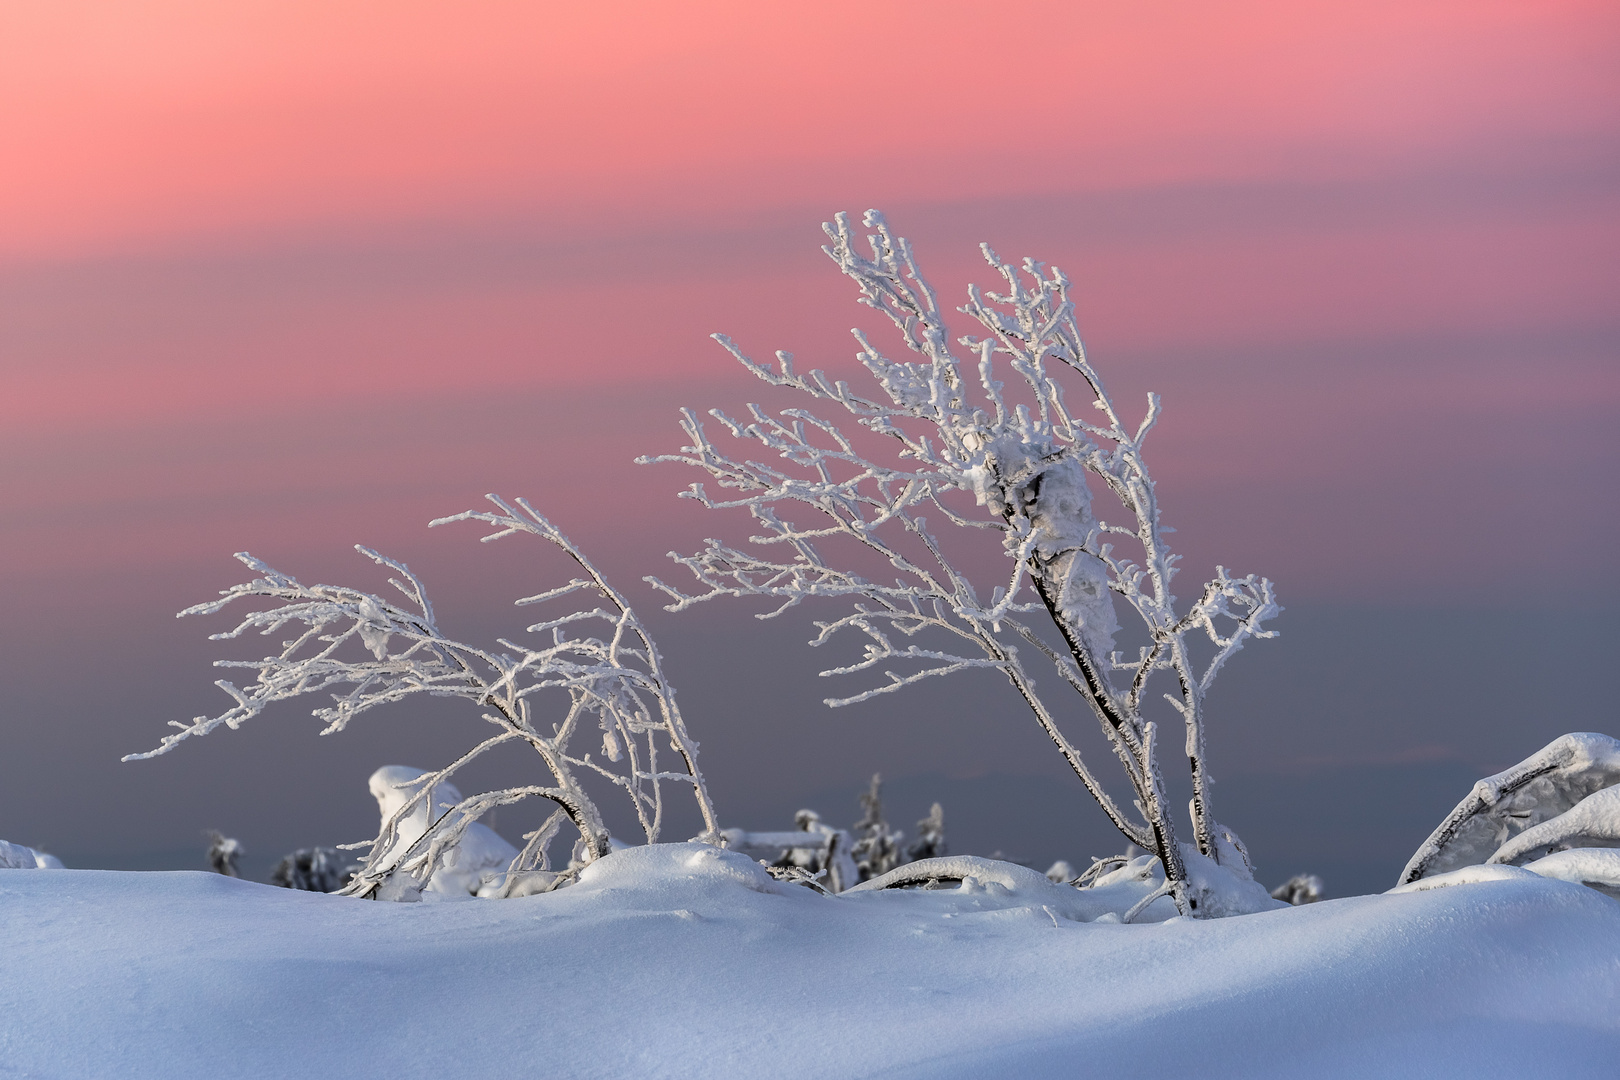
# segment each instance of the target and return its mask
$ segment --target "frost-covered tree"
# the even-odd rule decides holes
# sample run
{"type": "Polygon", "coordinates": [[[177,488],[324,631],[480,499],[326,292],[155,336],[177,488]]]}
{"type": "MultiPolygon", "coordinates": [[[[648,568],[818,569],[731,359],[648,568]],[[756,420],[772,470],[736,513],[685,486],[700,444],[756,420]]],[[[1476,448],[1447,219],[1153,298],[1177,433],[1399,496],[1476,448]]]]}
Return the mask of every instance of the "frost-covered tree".
{"type": "Polygon", "coordinates": [[[443,768],[418,775],[389,802],[381,828],[344,893],[371,897],[389,879],[394,892],[410,896],[439,871],[480,816],[498,806],[536,797],[557,807],[508,866],[507,884],[547,866],[547,846],[562,829],[571,829],[584,863],[610,851],[608,828],[581,778],[594,774],[627,794],[648,843],[657,840],[664,818],[666,781],[691,789],[704,825],[700,840],[720,842],[714,811],[696,760],[697,743],[689,736],[654,642],[627,601],[563,533],[521,499],[511,503],[490,494],[493,511],[469,511],[429,523],[476,521],[493,527],[485,542],[523,533],[561,548],[581,573],[562,585],[516,600],[521,607],[581,596],[594,598],[596,606],[555,615],[528,627],[535,640],[525,645],[502,638],[492,650],[457,641],[441,632],[422,583],[405,565],[361,546],[356,550],[393,573],[390,597],[346,587],[304,584],[245,553],[237,555],[258,577],[223,591],[220,599],[189,607],[181,616],[211,614],[236,603],[257,604],[234,629],[212,636],[217,640],[235,640],[250,631],[279,639],[276,652],[257,660],[219,660],[216,666],[249,669],[257,679],[243,689],[224,679],[216,684],[235,700],[230,710],[183,723],[154,750],[124,760],[150,758],[223,726],[235,729],[277,702],[329,692],[331,704],[313,709],[328,734],[342,730],[361,712],[420,695],[464,700],[475,707],[494,733],[443,768]],[[544,782],[492,790],[440,805],[452,774],[498,746],[515,743],[533,748],[548,775],[544,782]]]}
{"type": "Polygon", "coordinates": [[[764,596],[776,605],[767,618],[812,598],[850,602],[849,613],[818,625],[817,645],[847,631],[866,637],[863,657],[824,675],[884,670],[885,682],[828,705],[865,701],[932,677],[978,668],[1004,674],[1087,789],[1127,839],[1157,854],[1178,907],[1195,912],[1160,765],[1161,732],[1146,707],[1152,687],[1168,679],[1192,781],[1191,824],[1197,852],[1247,875],[1246,860],[1212,813],[1205,750],[1204,698],[1223,664],[1278,611],[1269,581],[1218,572],[1185,607],[1170,592],[1176,566],[1142,450],[1161,410],[1154,394],[1140,423],[1128,424],[1084,352],[1063,273],[1028,259],[1016,267],[982,249],[1004,292],[969,291],[963,311],[978,327],[953,347],[935,293],[918,270],[909,247],[875,211],[867,213],[869,256],[844,215],[824,227],[831,242],[824,250],[859,287],[861,302],[886,316],[915,361],[891,359],[857,329],[858,357],[878,385],[862,392],[817,370],[800,375],[784,351],[774,367],[756,362],[722,334],[716,339],[757,378],[848,414],[862,430],[846,435],[829,418],[799,407],[772,414],[756,404],[740,419],[710,411],[728,435],[762,453],[762,461],[722,448],[691,409],[682,415],[689,442],[680,453],[641,460],[682,462],[706,472],[723,492],[694,483],[685,495],[712,509],[747,509],[760,529],[743,547],[712,540],[695,555],[671,555],[697,578],[690,593],[651,578],[678,610],[721,596],[764,596]],[[1076,708],[1093,714],[1126,775],[1136,813],[1118,803],[1094,774],[1063,725],[1076,708]],[[1006,562],[990,581],[973,581],[965,536],[983,531],[998,534],[1006,562]],[[1117,602],[1141,623],[1146,642],[1133,656],[1116,652],[1117,602]],[[1049,665],[1078,700],[1037,692],[1031,664],[1049,665]],[[1093,480],[1119,504],[1124,522],[1105,520],[1093,500],[1093,480]],[[1096,420],[1073,413],[1064,395],[1077,389],[1096,420]],[[1195,656],[1194,636],[1208,644],[1195,656]]]}
{"type": "Polygon", "coordinates": [[[931,807],[929,815],[917,822],[917,838],[905,849],[908,861],[919,861],[943,857],[948,854],[942,804],[935,802],[931,807]]]}
{"type": "Polygon", "coordinates": [[[884,818],[881,792],[882,786],[881,774],[874,774],[868,791],[859,797],[863,817],[850,829],[855,839],[851,854],[856,866],[859,881],[866,881],[883,875],[900,864],[902,857],[900,845],[903,839],[903,832],[891,830],[884,818]]]}

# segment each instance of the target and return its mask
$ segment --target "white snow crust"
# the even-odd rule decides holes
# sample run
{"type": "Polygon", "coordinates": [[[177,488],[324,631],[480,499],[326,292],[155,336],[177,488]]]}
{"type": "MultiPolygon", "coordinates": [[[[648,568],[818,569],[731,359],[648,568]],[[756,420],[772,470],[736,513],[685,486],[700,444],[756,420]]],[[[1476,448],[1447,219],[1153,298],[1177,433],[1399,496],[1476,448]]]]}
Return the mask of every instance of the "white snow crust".
{"type": "Polygon", "coordinates": [[[349,1076],[401,1078],[498,1074],[591,1077],[1277,1077],[1612,1077],[1620,1052],[1620,903],[1583,886],[1504,866],[1473,868],[1501,879],[1341,900],[1210,921],[1177,918],[1125,926],[1050,902],[1071,892],[1036,875],[966,866],[960,884],[938,889],[864,888],[836,898],[775,881],[747,857],[698,844],[620,849],[592,864],[565,890],[502,901],[400,905],[274,888],[216,875],[68,870],[0,876],[0,1076],[186,1078],[349,1076]]]}

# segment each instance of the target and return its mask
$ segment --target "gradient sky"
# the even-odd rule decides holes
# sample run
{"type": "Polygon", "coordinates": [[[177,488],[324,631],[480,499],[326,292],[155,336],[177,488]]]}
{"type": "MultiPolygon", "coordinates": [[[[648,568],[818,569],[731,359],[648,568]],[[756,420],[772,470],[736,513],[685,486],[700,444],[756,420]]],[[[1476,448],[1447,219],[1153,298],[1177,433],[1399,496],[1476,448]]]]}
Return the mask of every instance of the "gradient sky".
{"type": "MultiPolygon", "coordinates": [[[[158,764],[116,766],[116,756],[154,742],[164,720],[217,708],[205,625],[175,624],[171,613],[236,580],[228,554],[247,547],[302,577],[357,580],[356,541],[398,554],[429,575],[444,612],[493,627],[523,565],[421,527],[492,489],[532,497],[625,582],[661,568],[662,552],[726,527],[671,497],[686,478],[629,459],[678,446],[674,406],[737,403],[758,392],[706,336],[723,329],[756,354],[789,347],[807,364],[848,369],[854,293],[818,252],[818,223],[836,211],[883,206],[949,299],[980,273],[978,241],[1068,270],[1093,358],[1123,401],[1157,389],[1167,405],[1150,457],[1193,575],[1216,563],[1271,575],[1308,636],[1267,670],[1283,689],[1243,705],[1274,738],[1238,737],[1229,772],[1450,762],[1499,769],[1564,729],[1620,730],[1585,658],[1620,643],[1599,612],[1617,599],[1615,479],[1620,449],[1620,12],[1606,3],[690,3],[144,2],[0,4],[0,584],[8,611],[0,687],[0,836],[79,855],[179,848],[233,812],[261,846],[291,845],[294,826],[265,812],[315,747],[296,710],[254,722],[287,735],[219,734],[158,764]],[[1444,627],[1435,667],[1392,676],[1390,642],[1411,626],[1444,627]],[[1487,693],[1461,714],[1444,703],[1506,670],[1560,683],[1545,694],[1487,693]],[[147,806],[98,840],[93,822],[111,804],[147,806]],[[1350,701],[1380,711],[1376,738],[1357,736],[1350,701]]],[[[774,786],[749,780],[788,728],[843,732],[798,763],[793,798],[882,769],[960,776],[1026,766],[977,742],[971,717],[900,720],[858,753],[861,736],[795,701],[772,728],[747,694],[718,691],[727,665],[696,657],[689,690],[712,710],[710,749],[740,816],[765,815],[774,786]]],[[[364,786],[335,767],[299,780],[304,844],[325,814],[364,828],[364,786]],[[333,811],[324,783],[354,785],[359,801],[333,811]]],[[[367,753],[426,764],[439,745],[413,721],[346,752],[363,780],[367,753]]],[[[716,614],[698,635],[721,657],[754,632],[742,615],[716,614]]]]}

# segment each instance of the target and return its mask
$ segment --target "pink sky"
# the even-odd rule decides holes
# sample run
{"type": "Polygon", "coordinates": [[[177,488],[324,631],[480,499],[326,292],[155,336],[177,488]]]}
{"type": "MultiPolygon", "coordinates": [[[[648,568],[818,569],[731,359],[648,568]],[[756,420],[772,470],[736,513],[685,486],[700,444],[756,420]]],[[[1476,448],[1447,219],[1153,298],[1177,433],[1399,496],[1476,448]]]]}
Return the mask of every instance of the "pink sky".
{"type": "Polygon", "coordinates": [[[909,772],[1040,769],[1050,751],[979,722],[1005,705],[984,683],[829,716],[796,627],[763,634],[737,607],[677,618],[656,610],[638,575],[670,572],[664,552],[747,529],[672,497],[691,477],[630,459],[677,448],[676,406],[736,405],[761,391],[706,336],[724,330],[757,355],[792,348],[803,366],[851,367],[850,326],[873,324],[819,250],[819,221],[882,206],[950,301],[983,274],[976,243],[1058,264],[1070,273],[1089,352],[1129,412],[1154,388],[1166,407],[1147,454],[1191,579],[1221,564],[1277,580],[1284,638],[1241,658],[1216,691],[1249,766],[1446,752],[1493,771],[1601,711],[1614,630],[1593,612],[1620,599],[1615,483],[1620,467],[1620,6],[1600,3],[1387,0],[1243,2],[557,3],[480,0],[53,0],[0,6],[0,836],[85,853],[194,848],[200,827],[237,828],[259,856],[356,837],[374,820],[361,779],[381,760],[441,761],[435,724],[379,721],[318,747],[299,708],[141,767],[116,764],[179,719],[222,707],[209,660],[248,653],[205,640],[225,623],[171,616],[243,577],[229,554],[247,548],[299,577],[381,588],[349,546],[360,541],[411,562],[450,632],[511,631],[510,599],[544,587],[531,552],[424,525],[496,491],[533,498],[624,586],[665,641],[728,822],[763,828],[820,785],[909,772]]]}
{"type": "Polygon", "coordinates": [[[286,228],[324,229],[517,213],[564,221],[624,220],[641,229],[692,214],[838,200],[946,200],[1198,181],[1374,175],[1469,152],[1503,139],[1612,137],[1616,12],[1611,4],[1546,2],[1190,3],[645,3],[587,4],[371,2],[69,3],[9,6],[0,40],[0,133],[11,161],[0,180],[0,233],[10,254],[50,256],[165,247],[286,228]]]}
{"type": "MultiPolygon", "coordinates": [[[[1307,594],[1340,595],[1398,558],[1408,579],[1479,592],[1492,560],[1454,543],[1489,519],[1494,490],[1527,513],[1526,478],[1559,470],[1596,478],[1613,459],[1615,300],[1620,220],[1615,178],[1620,12],[1601,3],[681,4],[169,2],[12,5],[0,17],[0,353],[7,526],[13,573],[205,559],[249,543],[312,550],[408,535],[452,493],[513,484],[564,512],[591,513],[592,500],[558,478],[584,458],[612,486],[652,498],[683,479],[630,468],[631,455],[674,446],[670,407],[750,392],[706,334],[724,328],[757,352],[788,346],[818,364],[847,364],[852,293],[817,253],[815,224],[836,210],[885,205],[951,297],[973,274],[976,241],[1060,263],[1079,281],[1082,324],[1103,370],[1133,395],[1152,385],[1169,403],[1157,467],[1212,535],[1279,564],[1307,594]],[[497,431],[477,419],[489,401],[552,400],[577,430],[513,419],[497,431]],[[431,448],[387,418],[436,404],[440,436],[431,448]],[[1290,490],[1319,498],[1337,486],[1345,520],[1284,508],[1290,490]],[[119,542],[69,526],[83,518],[116,523],[119,542]],[[1231,492],[1249,489],[1250,510],[1223,517],[1231,492]],[[662,385],[615,406],[610,387],[662,385]],[[1449,507],[1440,527],[1425,527],[1425,499],[1449,507]],[[603,430],[618,409],[630,434],[603,430]]],[[[1614,515],[1590,497],[1575,515],[1584,544],[1614,515]]]]}

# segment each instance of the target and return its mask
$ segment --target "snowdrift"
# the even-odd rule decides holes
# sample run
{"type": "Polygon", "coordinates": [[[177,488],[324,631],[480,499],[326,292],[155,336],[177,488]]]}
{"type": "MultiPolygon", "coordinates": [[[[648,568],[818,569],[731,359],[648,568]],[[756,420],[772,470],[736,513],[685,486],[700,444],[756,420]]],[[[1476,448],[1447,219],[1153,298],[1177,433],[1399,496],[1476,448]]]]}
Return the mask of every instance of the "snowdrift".
{"type": "Polygon", "coordinates": [[[1021,878],[928,889],[868,889],[834,898],[776,882],[743,855],[677,843],[617,851],[588,868],[576,886],[517,900],[390,904],[279,889],[209,874],[53,870],[0,876],[0,1075],[33,1077],[435,1077],[493,1075],[592,1077],[1164,1077],[1613,1077],[1620,1055],[1620,903],[1583,886],[1527,874],[1201,922],[1180,918],[1140,925],[1078,921],[1021,878]]]}

